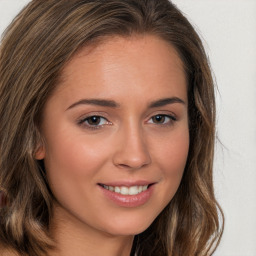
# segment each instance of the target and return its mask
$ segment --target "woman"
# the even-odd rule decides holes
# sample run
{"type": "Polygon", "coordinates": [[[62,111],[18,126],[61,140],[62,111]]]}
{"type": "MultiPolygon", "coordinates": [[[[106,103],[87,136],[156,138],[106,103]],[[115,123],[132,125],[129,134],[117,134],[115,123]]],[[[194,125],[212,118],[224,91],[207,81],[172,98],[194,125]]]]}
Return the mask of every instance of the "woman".
{"type": "Polygon", "coordinates": [[[201,41],[191,25],[175,6],[166,0],[110,0],[106,1],[92,0],[85,1],[79,0],[33,0],[16,18],[6,31],[1,45],[0,66],[0,139],[1,145],[0,186],[6,202],[2,204],[0,229],[1,249],[5,255],[121,255],[170,255],[211,255],[218,244],[222,233],[222,227],[218,219],[218,211],[222,214],[214,196],[212,177],[215,131],[215,113],[214,88],[209,66],[201,41]]]}

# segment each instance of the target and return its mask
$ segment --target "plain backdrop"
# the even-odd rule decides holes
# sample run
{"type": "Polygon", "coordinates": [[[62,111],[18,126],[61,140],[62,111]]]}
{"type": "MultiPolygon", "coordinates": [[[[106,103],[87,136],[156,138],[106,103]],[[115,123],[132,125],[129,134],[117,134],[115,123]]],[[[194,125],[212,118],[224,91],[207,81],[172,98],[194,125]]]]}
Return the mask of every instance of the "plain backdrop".
{"type": "MultiPolygon", "coordinates": [[[[202,38],[211,62],[218,88],[217,96],[217,131],[220,142],[216,142],[216,153],[214,166],[216,195],[224,211],[226,222],[224,235],[220,245],[214,256],[256,256],[256,0],[174,0],[173,2],[181,9],[195,27],[202,38]]],[[[0,0],[0,32],[1,34],[20,9],[26,4],[29,0],[0,0]]]]}

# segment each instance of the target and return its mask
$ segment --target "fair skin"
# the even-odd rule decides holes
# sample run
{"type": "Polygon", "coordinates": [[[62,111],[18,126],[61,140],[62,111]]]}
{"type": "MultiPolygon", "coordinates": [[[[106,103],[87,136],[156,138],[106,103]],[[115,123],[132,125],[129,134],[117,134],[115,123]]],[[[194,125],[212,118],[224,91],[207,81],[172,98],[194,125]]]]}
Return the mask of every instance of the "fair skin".
{"type": "Polygon", "coordinates": [[[147,228],[170,201],[177,190],[181,180],[186,162],[189,145],[186,80],[181,60],[172,46],[155,36],[145,35],[126,38],[116,36],[106,40],[95,47],[86,47],[77,53],[64,68],[60,84],[45,105],[41,129],[44,143],[37,152],[36,158],[44,161],[50,187],[55,197],[51,227],[52,235],[57,242],[57,249],[49,255],[129,256],[134,236],[147,228]]]}

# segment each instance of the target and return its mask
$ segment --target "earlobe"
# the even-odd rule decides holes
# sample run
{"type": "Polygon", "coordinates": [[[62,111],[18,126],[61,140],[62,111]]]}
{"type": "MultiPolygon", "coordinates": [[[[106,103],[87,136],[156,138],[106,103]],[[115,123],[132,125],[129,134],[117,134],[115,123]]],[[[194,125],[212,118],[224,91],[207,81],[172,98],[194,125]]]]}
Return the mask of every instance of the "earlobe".
{"type": "Polygon", "coordinates": [[[35,128],[35,132],[34,139],[35,143],[32,143],[36,146],[34,146],[33,155],[34,159],[39,160],[43,160],[45,157],[45,151],[46,153],[44,139],[41,133],[39,128],[37,127],[35,128]]]}
{"type": "Polygon", "coordinates": [[[38,147],[37,148],[35,152],[34,157],[36,160],[43,160],[45,157],[45,147],[43,145],[41,145],[38,147]]]}

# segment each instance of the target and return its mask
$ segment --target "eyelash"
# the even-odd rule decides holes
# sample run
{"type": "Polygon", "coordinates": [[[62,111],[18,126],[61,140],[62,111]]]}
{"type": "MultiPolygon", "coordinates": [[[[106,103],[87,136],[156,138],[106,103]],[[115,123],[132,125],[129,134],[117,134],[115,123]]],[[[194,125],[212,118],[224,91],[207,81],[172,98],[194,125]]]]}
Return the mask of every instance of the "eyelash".
{"type": "MultiPolygon", "coordinates": [[[[99,115],[91,115],[93,116],[89,116],[80,120],[79,120],[78,124],[85,127],[85,128],[94,130],[102,128],[106,125],[111,125],[113,124],[104,117],[99,115]],[[92,121],[94,122],[93,120],[93,117],[97,124],[91,124],[88,122],[92,121]],[[104,122],[106,123],[102,124],[101,123],[104,119],[105,120],[104,122]],[[97,122],[98,120],[99,122],[98,124],[97,122]]],[[[148,120],[151,120],[151,122],[147,121],[147,123],[153,124],[160,125],[164,127],[173,125],[173,123],[177,121],[177,118],[175,116],[171,115],[162,114],[158,114],[153,116],[148,120]],[[156,123],[153,121],[153,119],[159,118],[157,117],[164,118],[164,121],[160,123],[156,123]],[[167,121],[165,120],[168,119],[167,121]]]]}
{"type": "Polygon", "coordinates": [[[93,116],[89,116],[80,120],[79,120],[78,124],[83,126],[87,128],[87,129],[91,129],[93,130],[102,128],[103,126],[113,124],[110,122],[104,117],[97,115],[91,115],[93,116]],[[91,124],[90,125],[89,121],[92,121],[93,118],[100,119],[101,119],[100,122],[101,123],[103,119],[104,120],[107,122],[103,124],[91,124]]]}
{"type": "Polygon", "coordinates": [[[155,118],[155,119],[159,117],[162,118],[164,118],[164,121],[159,123],[150,122],[150,123],[155,124],[161,125],[164,126],[168,126],[173,125],[174,122],[178,120],[177,119],[175,116],[171,115],[162,114],[158,114],[153,116],[149,119],[151,120],[155,118]],[[166,122],[166,119],[170,119],[168,120],[166,122]]]}

